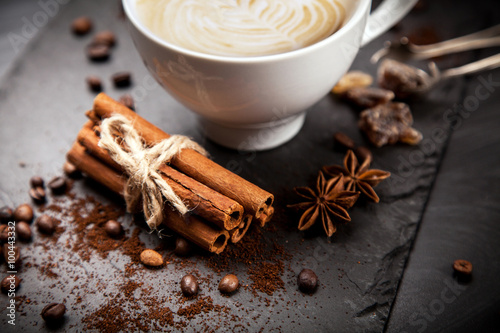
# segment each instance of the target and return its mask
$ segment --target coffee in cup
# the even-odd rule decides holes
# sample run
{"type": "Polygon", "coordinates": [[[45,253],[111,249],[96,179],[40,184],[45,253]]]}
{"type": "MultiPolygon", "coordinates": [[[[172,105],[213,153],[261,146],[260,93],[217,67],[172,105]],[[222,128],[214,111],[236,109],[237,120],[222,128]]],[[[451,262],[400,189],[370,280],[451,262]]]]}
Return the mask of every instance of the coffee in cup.
{"type": "Polygon", "coordinates": [[[304,122],[306,110],[328,94],[335,84],[351,65],[360,47],[374,39],[403,17],[418,0],[383,0],[371,14],[371,0],[156,0],[122,0],[132,38],[144,63],[153,76],[172,97],[197,114],[204,134],[213,141],[230,148],[241,150],[264,150],[279,146],[294,137],[304,122]],[[229,38],[218,36],[225,30],[218,25],[220,19],[229,19],[240,25],[242,20],[230,16],[224,5],[232,9],[253,8],[249,13],[261,13],[257,17],[262,17],[263,22],[272,19],[282,18],[282,27],[279,23],[272,29],[270,24],[260,28],[236,27],[251,32],[250,36],[229,38]],[[283,44],[292,45],[292,49],[280,48],[282,44],[271,38],[271,50],[264,43],[246,50],[253,44],[247,41],[265,42],[263,31],[282,28],[294,36],[293,43],[285,38],[283,44]],[[207,51],[192,51],[189,46],[179,45],[151,29],[150,24],[156,24],[166,31],[170,30],[189,42],[193,41],[205,47],[207,51]],[[222,44],[222,48],[234,45],[240,46],[230,48],[244,50],[234,56],[214,54],[215,45],[222,44]],[[210,33],[202,35],[203,29],[196,24],[204,24],[210,33]],[[196,32],[190,41],[186,34],[190,29],[196,32]],[[164,7],[171,4],[173,10],[164,7]],[[144,13],[154,18],[150,20],[144,13]]]}
{"type": "Polygon", "coordinates": [[[215,55],[230,56],[258,56],[282,53],[299,49],[313,44],[330,36],[342,26],[346,19],[345,0],[186,0],[137,0],[135,4],[138,15],[143,24],[155,35],[165,41],[192,51],[215,55]]]}

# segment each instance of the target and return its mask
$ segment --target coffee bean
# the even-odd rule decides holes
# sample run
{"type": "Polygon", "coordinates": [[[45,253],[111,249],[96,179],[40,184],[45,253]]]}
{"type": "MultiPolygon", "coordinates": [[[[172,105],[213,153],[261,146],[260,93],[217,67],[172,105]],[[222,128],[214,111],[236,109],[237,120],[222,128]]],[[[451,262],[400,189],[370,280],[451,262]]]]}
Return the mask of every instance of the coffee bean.
{"type": "Polygon", "coordinates": [[[39,231],[47,235],[51,235],[55,232],[56,226],[56,224],[53,218],[45,214],[40,216],[36,219],[36,224],[39,231]]]}
{"type": "Polygon", "coordinates": [[[78,35],[84,35],[90,32],[92,28],[92,21],[87,17],[81,16],[83,17],[76,18],[72,23],[71,28],[73,32],[74,33],[78,35]]]}
{"type": "Polygon", "coordinates": [[[125,94],[119,97],[118,102],[124,105],[133,111],[135,111],[135,104],[133,98],[130,94],[125,94]]]}
{"type": "Polygon", "coordinates": [[[229,274],[225,276],[224,276],[221,280],[218,287],[219,291],[223,293],[228,294],[232,293],[237,290],[239,286],[239,282],[237,276],[233,274],[229,274]]]}
{"type": "Polygon", "coordinates": [[[81,176],[81,175],[80,171],[76,168],[76,166],[68,161],[66,161],[63,166],[63,172],[69,177],[73,178],[77,178],[81,176]]]}
{"type": "Polygon", "coordinates": [[[0,208],[0,223],[7,223],[14,220],[13,212],[14,214],[14,212],[12,208],[7,206],[5,206],[0,208]]]}
{"type": "Polygon", "coordinates": [[[123,229],[121,223],[118,222],[114,220],[108,220],[104,225],[104,229],[107,234],[111,237],[116,238],[122,235],[123,229]]]}
{"type": "Polygon", "coordinates": [[[336,132],[334,135],[334,140],[335,148],[339,150],[344,152],[348,150],[353,150],[355,147],[355,143],[350,137],[345,134],[341,132],[336,132]]]}
{"type": "Polygon", "coordinates": [[[8,240],[9,236],[13,236],[8,234],[11,231],[7,225],[3,224],[1,225],[0,226],[0,243],[6,243],[8,240]]]}
{"type": "Polygon", "coordinates": [[[198,293],[199,287],[197,280],[197,278],[191,274],[189,274],[182,277],[180,287],[181,285],[181,290],[184,295],[184,296],[189,297],[196,295],[198,293]]]}
{"type": "Polygon", "coordinates": [[[60,303],[51,303],[43,308],[41,315],[42,317],[46,322],[53,323],[60,321],[63,317],[65,313],[66,309],[65,305],[60,303]]]}
{"type": "Polygon", "coordinates": [[[469,261],[458,259],[460,260],[455,260],[453,264],[453,268],[457,274],[464,275],[471,275],[472,273],[472,265],[469,261]]]}
{"type": "Polygon", "coordinates": [[[3,255],[5,262],[10,263],[12,263],[17,266],[20,262],[21,256],[20,258],[20,253],[21,251],[19,247],[11,245],[7,243],[3,245],[3,255]]]}
{"type": "Polygon", "coordinates": [[[93,38],[93,43],[100,44],[104,44],[108,46],[114,46],[116,42],[116,37],[114,33],[110,31],[99,31],[93,38]]]}
{"type": "Polygon", "coordinates": [[[27,241],[31,240],[32,234],[31,228],[29,224],[23,221],[16,223],[16,228],[15,226],[17,236],[21,239],[27,241]]]}
{"type": "Polygon", "coordinates": [[[123,71],[125,72],[120,72],[116,73],[112,76],[112,80],[116,88],[117,87],[126,87],[130,86],[131,82],[131,76],[130,72],[127,72],[123,71]]]}
{"type": "Polygon", "coordinates": [[[179,256],[189,256],[191,252],[192,248],[191,244],[185,239],[181,237],[178,237],[176,240],[174,253],[179,256]]]}
{"type": "Polygon", "coordinates": [[[161,255],[157,252],[153,250],[149,249],[145,249],[147,250],[142,251],[140,255],[140,259],[143,264],[148,266],[157,267],[163,265],[163,259],[161,255]]]}
{"type": "Polygon", "coordinates": [[[59,177],[54,177],[48,184],[48,186],[54,195],[55,194],[60,194],[65,192],[67,186],[65,177],[57,176],[59,177]]]}
{"type": "Polygon", "coordinates": [[[93,43],[89,45],[88,45],[86,49],[86,53],[88,58],[92,61],[99,62],[105,61],[109,58],[110,54],[110,47],[104,44],[97,44],[93,43]]]}
{"type": "Polygon", "coordinates": [[[29,190],[29,194],[33,201],[36,203],[41,204],[39,203],[44,203],[46,198],[45,190],[41,187],[34,187],[36,188],[32,188],[29,190]]]}
{"type": "Polygon", "coordinates": [[[15,210],[13,214],[13,217],[16,222],[23,221],[30,223],[33,219],[34,214],[33,211],[32,207],[28,204],[20,204],[15,210]]]}
{"type": "Polygon", "coordinates": [[[299,274],[297,280],[298,286],[300,290],[306,293],[311,293],[315,291],[317,287],[318,283],[318,279],[316,274],[310,269],[303,269],[299,274]]]}
{"type": "Polygon", "coordinates": [[[30,180],[30,185],[32,188],[36,188],[41,187],[39,188],[44,188],[44,181],[42,177],[38,176],[32,176],[30,180]]]}
{"type": "Polygon", "coordinates": [[[102,90],[102,83],[101,79],[97,76],[93,75],[89,76],[86,79],[87,84],[90,90],[94,92],[101,92],[102,90]]]}
{"type": "Polygon", "coordinates": [[[13,292],[17,290],[20,284],[21,280],[16,276],[18,275],[9,275],[4,278],[0,283],[0,287],[2,291],[6,294],[10,293],[8,292],[13,292]]]}
{"type": "Polygon", "coordinates": [[[368,159],[371,161],[373,160],[373,156],[370,150],[367,148],[363,146],[359,146],[361,147],[357,147],[354,151],[355,154],[361,164],[367,159],[368,159]]]}

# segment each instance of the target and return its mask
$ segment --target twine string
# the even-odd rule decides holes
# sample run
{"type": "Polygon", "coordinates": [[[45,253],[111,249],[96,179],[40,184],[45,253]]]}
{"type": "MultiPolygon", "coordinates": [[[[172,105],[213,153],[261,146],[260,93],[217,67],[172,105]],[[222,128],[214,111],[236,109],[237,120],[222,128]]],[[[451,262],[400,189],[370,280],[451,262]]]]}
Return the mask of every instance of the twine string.
{"type": "Polygon", "coordinates": [[[152,146],[148,147],[127,118],[121,115],[114,115],[103,120],[101,124],[101,135],[99,143],[99,147],[107,150],[111,158],[122,167],[128,176],[123,195],[125,200],[128,212],[133,213],[141,211],[141,204],[148,226],[154,231],[163,221],[163,211],[167,202],[182,215],[186,214],[189,210],[181,199],[160,175],[159,168],[165,163],[169,163],[173,157],[180,153],[184,149],[192,149],[206,156],[207,152],[199,145],[186,136],[174,135],[152,146]]]}

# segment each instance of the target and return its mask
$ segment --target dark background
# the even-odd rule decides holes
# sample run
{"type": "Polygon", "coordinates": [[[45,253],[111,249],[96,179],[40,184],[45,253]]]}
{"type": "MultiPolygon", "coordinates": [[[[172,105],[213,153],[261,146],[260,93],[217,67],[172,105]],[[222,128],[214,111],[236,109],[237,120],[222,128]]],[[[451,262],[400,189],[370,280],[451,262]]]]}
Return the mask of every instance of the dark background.
{"type": "MultiPolygon", "coordinates": [[[[295,231],[296,218],[285,211],[285,205],[296,199],[291,192],[292,186],[313,185],[317,171],[325,164],[342,163],[342,154],[334,152],[331,137],[335,131],[344,131],[361,144],[366,144],[356,127],[356,112],[329,95],[310,109],[303,130],[288,144],[273,150],[256,154],[237,152],[221,148],[207,141],[194,123],[195,117],[157,87],[137,104],[139,114],[171,133],[188,134],[204,145],[219,164],[237,166],[234,171],[276,195],[276,216],[273,221],[279,234],[266,230],[266,239],[281,242],[293,256],[284,277],[287,290],[274,297],[294,301],[295,306],[256,307],[252,310],[268,320],[249,320],[249,331],[270,330],[286,331],[489,332],[497,331],[500,324],[500,261],[500,126],[498,85],[490,88],[490,95],[472,108],[470,104],[483,81],[500,82],[499,69],[449,81],[438,86],[422,100],[411,102],[416,127],[430,140],[438,129],[444,133],[443,140],[431,140],[417,147],[398,145],[374,150],[374,167],[391,171],[393,178],[378,187],[382,202],[378,205],[364,202],[351,213],[354,222],[343,228],[328,243],[320,231],[312,236],[295,231]],[[295,290],[294,275],[300,267],[314,265],[322,283],[319,291],[307,300],[295,290]],[[474,266],[473,280],[458,285],[451,268],[453,261],[460,258],[470,260],[474,266]],[[335,272],[341,268],[346,275],[339,284],[335,272]],[[297,318],[293,325],[286,315],[297,318]]],[[[29,178],[36,173],[48,178],[59,173],[66,152],[84,121],[83,112],[91,106],[93,94],[86,90],[84,77],[91,72],[107,76],[121,69],[132,70],[137,86],[147,74],[127,34],[124,22],[120,19],[118,1],[73,1],[60,7],[57,16],[28,34],[22,28],[43,9],[37,1],[0,1],[0,131],[0,205],[16,205],[29,199],[26,192],[29,178]],[[92,17],[99,29],[112,29],[119,36],[119,44],[109,64],[97,65],[87,62],[83,50],[86,42],[74,38],[68,30],[72,19],[83,14],[92,17]],[[12,33],[24,38],[21,44],[12,44],[12,33]]],[[[368,62],[370,55],[382,46],[383,42],[405,35],[420,43],[434,42],[462,35],[500,23],[497,1],[423,1],[400,25],[361,50],[352,67],[375,74],[376,67],[368,62]]],[[[44,279],[33,269],[24,269],[21,293],[28,295],[36,301],[23,309],[27,314],[18,318],[18,329],[38,331],[44,327],[38,315],[46,297],[56,299],[61,295],[58,290],[41,291],[44,279]]],[[[469,52],[436,60],[441,68],[460,65],[498,52],[498,48],[469,52]]],[[[78,319],[97,304],[96,297],[89,296],[83,301],[88,307],[85,311],[75,306],[68,314],[68,323],[60,330],[81,329],[78,319]]],[[[241,292],[232,299],[220,299],[208,288],[207,292],[220,304],[246,303],[249,296],[241,292]]],[[[191,321],[188,330],[199,330],[202,322],[211,323],[210,315],[191,321]]],[[[80,183],[74,191],[99,196],[95,188],[80,183]]],[[[90,269],[111,270],[108,262],[96,262],[90,269]]],[[[30,249],[27,244],[27,257],[39,255],[36,249],[30,249]]],[[[125,91],[106,90],[112,97],[117,97],[125,91]]],[[[176,279],[175,273],[170,272],[161,278],[176,279]]],[[[206,272],[202,259],[198,258],[201,272],[206,272]]],[[[6,325],[5,317],[1,311],[0,324],[6,325]]],[[[156,244],[144,234],[146,244],[156,244]]],[[[56,246],[53,253],[65,253],[56,246]]],[[[1,295],[2,305],[8,297],[1,295]]]]}

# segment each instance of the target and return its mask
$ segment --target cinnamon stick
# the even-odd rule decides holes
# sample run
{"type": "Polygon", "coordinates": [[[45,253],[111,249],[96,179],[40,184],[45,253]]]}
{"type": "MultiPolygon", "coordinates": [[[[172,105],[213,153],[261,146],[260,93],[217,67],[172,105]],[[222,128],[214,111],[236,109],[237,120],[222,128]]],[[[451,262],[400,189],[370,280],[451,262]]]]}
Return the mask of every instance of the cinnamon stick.
{"type": "MultiPolygon", "coordinates": [[[[220,193],[242,204],[246,212],[258,217],[269,207],[272,205],[274,198],[272,194],[249,182],[212,161],[206,157],[191,149],[184,149],[177,156],[172,159],[171,164],[182,172],[220,193]]],[[[152,145],[171,136],[164,132],[157,127],[147,121],[125,106],[115,101],[104,93],[101,93],[95,97],[93,109],[96,116],[102,119],[110,117],[116,113],[123,115],[133,123],[135,128],[146,142],[152,145]]]]}
{"type": "Polygon", "coordinates": [[[270,207],[264,211],[264,212],[258,219],[260,226],[263,227],[271,220],[274,214],[274,207],[270,206],[272,207],[270,207]]]}
{"type": "Polygon", "coordinates": [[[239,226],[233,230],[229,231],[230,237],[230,239],[232,243],[236,243],[240,241],[246,233],[248,230],[251,224],[253,217],[252,215],[248,214],[243,217],[243,218],[239,226]]]}
{"type": "MultiPolygon", "coordinates": [[[[243,219],[243,207],[235,201],[219,193],[191,178],[172,168],[167,165],[163,165],[159,170],[163,178],[173,190],[185,203],[192,212],[215,224],[219,227],[226,230],[231,230],[237,227],[243,219]]],[[[78,134],[77,141],[86,148],[88,152],[116,170],[123,172],[123,169],[110,156],[106,150],[98,146],[99,138],[92,129],[94,122],[88,121],[78,134]]]]}
{"type": "Polygon", "coordinates": [[[184,218],[180,216],[177,212],[172,211],[168,206],[164,212],[166,219],[164,223],[167,227],[183,237],[204,249],[217,254],[221,253],[226,248],[229,237],[228,231],[224,230],[216,230],[212,228],[200,218],[194,215],[189,215],[184,218]]]}
{"type": "Polygon", "coordinates": [[[90,119],[93,122],[97,124],[101,119],[99,118],[94,110],[89,110],[85,112],[85,114],[89,120],[90,119]]]}
{"type": "MultiPolygon", "coordinates": [[[[164,212],[166,218],[163,224],[173,231],[201,247],[211,252],[220,253],[225,249],[230,234],[225,230],[218,230],[212,227],[203,219],[193,215],[187,216],[185,220],[180,215],[173,211],[167,206],[164,212]]],[[[113,191],[121,195],[126,182],[126,178],[99,160],[85,152],[85,148],[78,143],[75,143],[67,154],[67,159],[76,166],[79,170],[106,186],[113,191]]]]}
{"type": "Polygon", "coordinates": [[[100,160],[86,153],[84,147],[78,143],[75,142],[70,150],[67,154],[67,160],[73,164],[77,169],[86,174],[98,182],[107,187],[114,192],[123,195],[123,191],[126,180],[126,176],[120,174],[116,171],[102,163],[100,160]]]}

